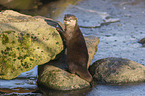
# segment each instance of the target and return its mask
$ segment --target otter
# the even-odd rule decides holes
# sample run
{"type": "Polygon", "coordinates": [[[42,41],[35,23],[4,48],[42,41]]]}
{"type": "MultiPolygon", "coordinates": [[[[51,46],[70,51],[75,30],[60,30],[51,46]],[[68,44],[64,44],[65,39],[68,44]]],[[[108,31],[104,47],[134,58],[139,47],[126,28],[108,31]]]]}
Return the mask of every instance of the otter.
{"type": "Polygon", "coordinates": [[[66,29],[62,30],[58,27],[56,27],[56,29],[62,36],[62,38],[64,38],[65,45],[67,49],[66,60],[67,66],[68,64],[68,69],[72,74],[76,74],[80,76],[83,79],[89,82],[93,81],[92,80],[92,77],[88,70],[87,65],[89,56],[88,53],[87,47],[85,41],[85,40],[81,31],[77,22],[77,18],[73,15],[69,14],[66,14],[64,17],[64,22],[65,28],[66,29]]]}

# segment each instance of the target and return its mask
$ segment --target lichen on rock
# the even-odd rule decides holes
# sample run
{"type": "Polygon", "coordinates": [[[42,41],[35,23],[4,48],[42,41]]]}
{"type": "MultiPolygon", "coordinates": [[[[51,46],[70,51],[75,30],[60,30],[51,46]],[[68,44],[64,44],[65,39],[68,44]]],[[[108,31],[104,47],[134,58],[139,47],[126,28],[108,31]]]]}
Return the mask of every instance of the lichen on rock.
{"type": "Polygon", "coordinates": [[[136,82],[140,82],[145,81],[145,66],[143,66],[143,65],[133,61],[123,58],[122,58],[108,57],[110,58],[106,58],[98,60],[91,65],[89,70],[92,75],[94,79],[95,80],[100,82],[113,83],[125,83],[136,82]]]}
{"type": "Polygon", "coordinates": [[[84,80],[80,78],[76,75],[72,75],[72,74],[57,67],[51,65],[47,65],[47,66],[44,72],[42,73],[44,74],[40,76],[38,80],[39,84],[39,85],[43,86],[42,85],[48,88],[55,90],[68,90],[79,89],[87,87],[90,85],[89,82],[87,82],[84,80]]]}
{"type": "Polygon", "coordinates": [[[58,54],[63,50],[63,43],[61,38],[58,32],[51,26],[42,18],[29,16],[30,15],[24,15],[14,11],[9,10],[5,10],[7,11],[0,12],[0,59],[0,78],[3,79],[11,79],[16,77],[21,73],[30,70],[36,66],[36,65],[40,65],[50,61],[51,60],[53,60],[56,56],[58,54]]]}

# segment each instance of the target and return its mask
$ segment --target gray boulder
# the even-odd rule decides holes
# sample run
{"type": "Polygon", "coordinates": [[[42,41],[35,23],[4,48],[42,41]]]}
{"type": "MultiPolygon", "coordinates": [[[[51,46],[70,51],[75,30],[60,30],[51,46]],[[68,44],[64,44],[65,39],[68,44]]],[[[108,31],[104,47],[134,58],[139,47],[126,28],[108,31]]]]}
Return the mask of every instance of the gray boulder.
{"type": "MultiPolygon", "coordinates": [[[[67,69],[67,65],[65,61],[66,60],[65,56],[66,57],[64,53],[58,60],[55,60],[51,61],[48,63],[44,65],[39,65],[38,68],[38,75],[37,84],[42,87],[44,87],[44,86],[51,89],[58,90],[69,90],[80,89],[85,88],[90,86],[90,83],[82,79],[78,76],[74,74],[73,74],[70,73],[64,70],[67,69]]],[[[86,42],[89,53],[89,58],[90,56],[88,65],[89,66],[97,50],[98,42],[99,44],[99,39],[96,37],[90,36],[86,36],[88,37],[85,37],[86,42]]]]}
{"type": "Polygon", "coordinates": [[[38,81],[37,81],[39,86],[44,86],[51,89],[56,90],[67,90],[80,89],[85,88],[90,86],[89,82],[86,81],[80,78],[79,77],[79,76],[72,74],[57,67],[52,65],[50,65],[50,63],[44,67],[44,70],[42,74],[38,76],[38,81]]]}
{"type": "Polygon", "coordinates": [[[63,43],[61,37],[54,27],[50,26],[52,24],[49,24],[45,21],[53,22],[52,23],[53,26],[55,21],[54,21],[48,18],[36,17],[31,16],[22,14],[19,13],[11,10],[5,10],[7,11],[0,12],[0,79],[11,79],[17,77],[20,73],[33,69],[36,65],[40,65],[50,61],[51,60],[53,60],[56,56],[58,54],[63,50],[63,43]]]}
{"type": "Polygon", "coordinates": [[[103,59],[97,61],[91,66],[90,67],[90,72],[93,76],[94,80],[95,80],[108,83],[123,83],[136,82],[145,81],[145,66],[143,66],[143,65],[133,61],[126,59],[122,58],[118,58],[111,57],[103,59]]]}

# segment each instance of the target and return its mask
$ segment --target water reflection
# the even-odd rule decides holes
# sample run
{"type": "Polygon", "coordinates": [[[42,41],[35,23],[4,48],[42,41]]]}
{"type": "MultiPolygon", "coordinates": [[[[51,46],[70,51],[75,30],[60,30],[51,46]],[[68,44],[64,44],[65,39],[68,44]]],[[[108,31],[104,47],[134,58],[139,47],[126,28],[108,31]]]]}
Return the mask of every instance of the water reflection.
{"type": "Polygon", "coordinates": [[[80,0],[54,0],[54,2],[52,2],[46,3],[41,5],[41,3],[39,4],[37,3],[39,2],[35,3],[33,2],[37,0],[13,0],[13,2],[8,2],[10,3],[4,2],[2,2],[3,0],[2,1],[0,0],[0,4],[5,6],[6,7],[8,8],[3,8],[5,7],[2,8],[2,5],[0,9],[14,9],[17,10],[22,13],[32,15],[37,15],[49,17],[51,18],[59,16],[59,14],[63,13],[63,12],[67,6],[72,5],[74,5],[78,3],[78,1],[82,1],[80,0]],[[38,8],[38,4],[39,6],[38,8]]]}
{"type": "Polygon", "coordinates": [[[84,96],[88,94],[92,89],[91,88],[87,88],[79,90],[67,91],[58,91],[49,89],[45,88],[47,89],[44,88],[42,89],[41,90],[43,94],[43,96],[84,96]]]}
{"type": "Polygon", "coordinates": [[[3,5],[5,7],[15,9],[25,10],[28,9],[34,9],[38,8],[38,7],[41,3],[36,0],[0,0],[0,5],[3,5]]]}

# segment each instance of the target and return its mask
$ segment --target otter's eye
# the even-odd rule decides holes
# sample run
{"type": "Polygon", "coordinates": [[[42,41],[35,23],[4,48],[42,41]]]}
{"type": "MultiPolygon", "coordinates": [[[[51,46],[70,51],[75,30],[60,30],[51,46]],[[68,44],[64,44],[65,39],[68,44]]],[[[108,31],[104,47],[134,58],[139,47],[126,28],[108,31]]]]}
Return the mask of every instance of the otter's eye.
{"type": "Polygon", "coordinates": [[[68,20],[68,22],[72,22],[74,20],[68,20]]]}

